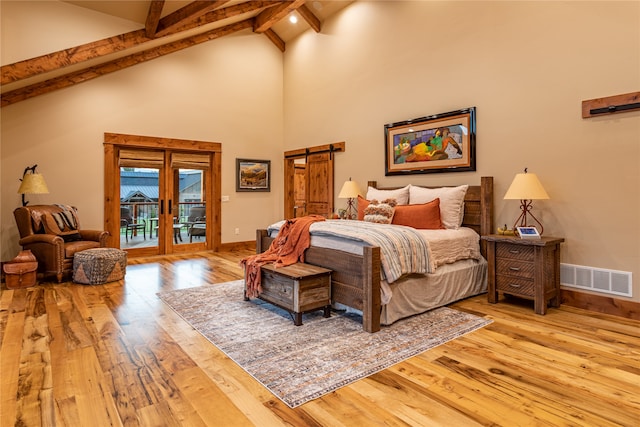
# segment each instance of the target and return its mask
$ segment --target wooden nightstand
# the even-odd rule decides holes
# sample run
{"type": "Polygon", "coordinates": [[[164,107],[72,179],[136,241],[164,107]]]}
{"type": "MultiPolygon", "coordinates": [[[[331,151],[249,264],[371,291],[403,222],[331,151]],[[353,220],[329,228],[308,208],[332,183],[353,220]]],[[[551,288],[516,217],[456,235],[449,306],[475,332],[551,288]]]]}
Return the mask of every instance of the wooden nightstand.
{"type": "Polygon", "coordinates": [[[560,307],[560,243],[564,242],[564,238],[559,238],[542,236],[541,239],[522,239],[518,237],[501,235],[487,235],[482,237],[487,243],[488,279],[488,302],[497,303],[499,292],[534,300],[535,313],[545,315],[548,302],[553,307],[560,307]]]}

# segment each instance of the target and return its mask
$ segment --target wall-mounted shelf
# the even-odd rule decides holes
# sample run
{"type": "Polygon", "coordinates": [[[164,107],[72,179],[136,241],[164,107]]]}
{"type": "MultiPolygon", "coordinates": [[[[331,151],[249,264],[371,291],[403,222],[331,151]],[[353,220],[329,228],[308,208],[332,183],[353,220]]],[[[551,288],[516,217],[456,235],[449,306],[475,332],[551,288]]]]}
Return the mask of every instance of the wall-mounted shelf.
{"type": "Polygon", "coordinates": [[[626,94],[588,100],[582,101],[582,117],[587,118],[623,112],[627,112],[636,110],[640,110],[640,92],[634,92],[626,94]]]}

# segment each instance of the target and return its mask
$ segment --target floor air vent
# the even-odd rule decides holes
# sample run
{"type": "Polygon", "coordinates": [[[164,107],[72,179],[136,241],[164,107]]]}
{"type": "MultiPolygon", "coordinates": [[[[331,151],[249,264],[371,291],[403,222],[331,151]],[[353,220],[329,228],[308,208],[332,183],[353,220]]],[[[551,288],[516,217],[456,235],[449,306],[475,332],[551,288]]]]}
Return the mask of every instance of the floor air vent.
{"type": "Polygon", "coordinates": [[[632,274],[629,272],[618,271],[561,263],[560,266],[560,279],[561,285],[574,288],[587,289],[596,292],[631,297],[632,295],[632,274]]]}

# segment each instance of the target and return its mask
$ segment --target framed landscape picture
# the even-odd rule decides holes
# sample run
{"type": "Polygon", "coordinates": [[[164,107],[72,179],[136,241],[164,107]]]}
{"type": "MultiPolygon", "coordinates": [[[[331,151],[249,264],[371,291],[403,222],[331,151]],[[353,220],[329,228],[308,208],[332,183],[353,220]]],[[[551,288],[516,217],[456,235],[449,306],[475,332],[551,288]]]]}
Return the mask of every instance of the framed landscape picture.
{"type": "Polygon", "coordinates": [[[385,175],[416,174],[428,173],[474,171],[476,170],[475,152],[476,148],[476,116],[475,107],[468,108],[385,125],[385,175]]]}
{"type": "Polygon", "coordinates": [[[270,160],[236,159],[236,192],[243,192],[260,191],[269,192],[270,190],[270,160]]]}

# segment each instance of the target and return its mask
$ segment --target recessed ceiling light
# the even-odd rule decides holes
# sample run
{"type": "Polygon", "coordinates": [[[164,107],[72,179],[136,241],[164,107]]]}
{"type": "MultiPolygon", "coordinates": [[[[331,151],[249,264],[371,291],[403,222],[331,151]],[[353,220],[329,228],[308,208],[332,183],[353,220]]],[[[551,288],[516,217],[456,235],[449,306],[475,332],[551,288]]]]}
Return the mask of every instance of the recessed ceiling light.
{"type": "Polygon", "coordinates": [[[298,19],[296,15],[292,14],[289,16],[289,20],[292,24],[296,24],[298,21],[298,19]]]}

